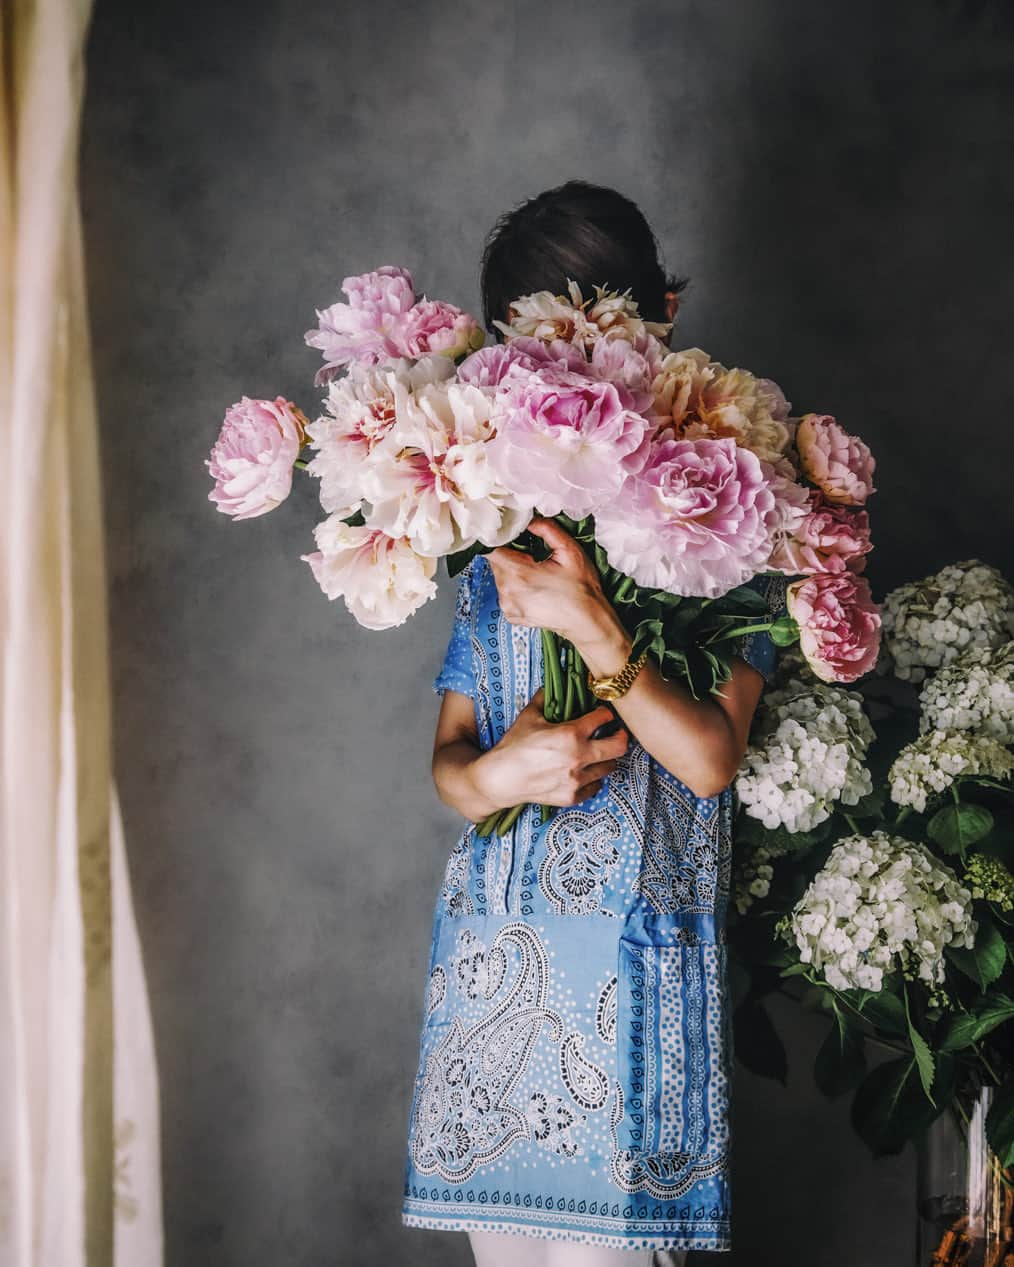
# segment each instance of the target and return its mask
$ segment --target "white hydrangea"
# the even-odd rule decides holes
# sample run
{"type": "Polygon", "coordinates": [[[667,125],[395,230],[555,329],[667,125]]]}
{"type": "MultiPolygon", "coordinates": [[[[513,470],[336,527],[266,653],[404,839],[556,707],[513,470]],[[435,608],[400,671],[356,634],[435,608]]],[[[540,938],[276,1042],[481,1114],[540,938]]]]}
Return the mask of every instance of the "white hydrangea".
{"type": "Polygon", "coordinates": [[[757,713],[749,745],[733,786],[746,814],[761,820],[768,829],[782,826],[790,832],[809,831],[830,816],[837,802],[852,806],[872,790],[871,776],[863,763],[868,747],[876,735],[863,709],[863,696],[857,691],[803,677],[790,677],[782,688],[768,690],[757,713]]]}
{"type": "Polygon", "coordinates": [[[952,731],[975,731],[1008,745],[1014,744],[1014,641],[994,648],[973,647],[937,673],[923,685],[919,697],[921,734],[933,729],[952,731]]]}
{"type": "Polygon", "coordinates": [[[922,682],[930,672],[952,662],[970,647],[997,647],[1014,637],[1014,587],[997,569],[974,558],[947,565],[938,572],[892,590],[880,605],[882,620],[881,654],[876,667],[878,673],[891,672],[905,681],[922,682]]]}
{"type": "Polygon", "coordinates": [[[900,967],[906,976],[932,984],[945,980],[944,946],[973,947],[978,924],[971,914],[972,895],[951,869],[934,857],[925,846],[875,829],[868,837],[858,833],[840,839],[792,911],[775,926],[789,942],[794,939],[802,961],[822,973],[829,985],[841,990],[855,987],[878,991],[882,988],[884,975],[900,967]]]}
{"type": "Polygon", "coordinates": [[[756,898],[768,897],[774,873],[771,860],[783,855],[787,850],[774,844],[769,844],[744,849],[741,857],[737,860],[732,877],[732,899],[739,913],[744,915],[756,898]]]}
{"type": "Polygon", "coordinates": [[[965,774],[980,774],[1006,778],[1014,768],[1014,754],[996,740],[987,735],[968,732],[956,732],[934,729],[904,747],[893,762],[888,775],[892,800],[900,805],[908,805],[920,813],[924,811],[930,797],[949,788],[958,776],[965,774]]]}

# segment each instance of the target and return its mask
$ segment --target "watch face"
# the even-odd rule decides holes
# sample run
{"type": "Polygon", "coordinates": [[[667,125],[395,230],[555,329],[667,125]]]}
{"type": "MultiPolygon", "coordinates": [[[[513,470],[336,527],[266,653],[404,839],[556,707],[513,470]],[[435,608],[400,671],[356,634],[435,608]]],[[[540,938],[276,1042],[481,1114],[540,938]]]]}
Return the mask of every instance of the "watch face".
{"type": "Polygon", "coordinates": [[[614,686],[607,684],[602,684],[594,690],[594,694],[599,698],[605,700],[613,700],[621,697],[622,692],[618,691],[614,686]]]}

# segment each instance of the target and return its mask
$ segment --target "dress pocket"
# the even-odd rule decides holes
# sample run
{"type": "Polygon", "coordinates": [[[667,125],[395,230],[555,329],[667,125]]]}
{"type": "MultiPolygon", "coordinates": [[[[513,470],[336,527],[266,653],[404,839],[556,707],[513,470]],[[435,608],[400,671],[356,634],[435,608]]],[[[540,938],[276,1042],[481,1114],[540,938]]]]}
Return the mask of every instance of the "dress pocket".
{"type": "Polygon", "coordinates": [[[731,1076],[731,1028],[727,1005],[727,943],[700,939],[683,929],[674,929],[666,941],[619,939],[617,994],[617,1074],[622,1095],[622,1113],[616,1126],[617,1146],[632,1158],[652,1159],[662,1165],[688,1159],[723,1158],[728,1147],[731,1076]]]}

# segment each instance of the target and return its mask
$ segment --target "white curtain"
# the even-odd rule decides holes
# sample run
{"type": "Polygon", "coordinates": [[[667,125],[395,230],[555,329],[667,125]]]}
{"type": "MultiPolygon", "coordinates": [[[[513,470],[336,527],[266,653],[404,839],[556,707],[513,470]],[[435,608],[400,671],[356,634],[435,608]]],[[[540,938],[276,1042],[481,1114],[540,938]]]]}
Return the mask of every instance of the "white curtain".
{"type": "Polygon", "coordinates": [[[0,1267],[155,1267],[163,1261],[157,1076],[148,1002],[112,769],[102,491],[87,319],[77,179],[84,46],[91,0],[0,0],[0,436],[0,601],[2,740],[0,776],[0,1267]]]}

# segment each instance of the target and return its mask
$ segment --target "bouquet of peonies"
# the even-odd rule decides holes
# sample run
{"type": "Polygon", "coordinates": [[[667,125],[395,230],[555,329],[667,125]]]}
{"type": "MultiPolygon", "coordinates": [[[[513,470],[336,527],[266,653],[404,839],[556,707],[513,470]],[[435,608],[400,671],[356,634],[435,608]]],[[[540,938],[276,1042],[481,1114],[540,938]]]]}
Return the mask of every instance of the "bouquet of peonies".
{"type": "MultiPolygon", "coordinates": [[[[476,553],[507,545],[542,557],[543,541],[525,529],[534,515],[556,518],[587,551],[639,654],[646,649],[664,676],[683,678],[696,698],[730,678],[731,640],[764,629],[782,646],[796,641],[806,664],[822,682],[852,682],[876,665],[882,619],[863,573],[871,544],[866,504],[875,463],[867,446],[824,413],[790,417],[788,401],[774,382],[715,362],[701,348],[668,351],[670,324],[642,320],[632,296],[600,287],[587,299],[572,280],[565,296],[539,292],[514,299],[507,322],[494,322],[506,341],[488,346],[476,320],[452,305],[417,296],[408,270],[386,266],[342,282],[345,299],[318,313],[318,327],[304,336],[324,356],[315,383],[327,389],[323,413],[312,424],[291,401],[243,399],[229,410],[208,463],[218,509],[239,519],[265,513],[288,495],[295,466],[317,478],[325,519],[314,528],[316,551],[302,555],[323,591],[371,630],[397,626],[435,594],[438,561],[454,577],[476,553]],[[786,588],[786,616],[772,623],[750,580],[763,571],[795,578],[786,588]],[[306,444],[316,452],[310,461],[299,456],[306,444]]],[[[582,714],[595,703],[577,649],[544,629],[545,717],[558,721],[582,714]]],[[[478,829],[506,831],[524,806],[490,816],[478,829]]]]}
{"type": "MultiPolygon", "coordinates": [[[[859,690],[821,681],[796,647],[786,651],[755,715],[748,750],[734,785],[737,802],[729,937],[743,992],[734,1012],[737,1052],[754,1071],[783,1078],[786,1057],[762,1002],[765,994],[805,982],[804,1002],[827,1011],[830,1027],[813,1069],[819,1086],[830,1097],[854,1090],[851,1121],[875,1154],[896,1152],[947,1109],[966,1125],[985,1087],[991,1099],[985,1131],[1008,1208],[1014,1196],[1014,786],[1014,588],[997,569],[971,558],[893,591],[884,599],[882,655],[859,690]],[[893,1057],[867,1069],[866,1044],[890,1048],[893,1057]]],[[[957,1239],[957,1226],[940,1229],[947,1244],[957,1239]]],[[[1008,1218],[1004,1252],[1014,1253],[1008,1218]]]]}

